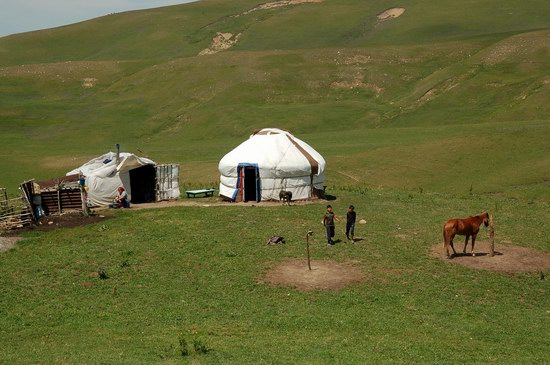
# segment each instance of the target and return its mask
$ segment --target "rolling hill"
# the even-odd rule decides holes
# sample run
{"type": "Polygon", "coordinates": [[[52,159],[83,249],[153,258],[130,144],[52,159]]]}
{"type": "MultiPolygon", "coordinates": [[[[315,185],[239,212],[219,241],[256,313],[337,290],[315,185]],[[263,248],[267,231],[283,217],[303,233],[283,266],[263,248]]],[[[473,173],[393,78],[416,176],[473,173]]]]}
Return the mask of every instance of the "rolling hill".
{"type": "Polygon", "coordinates": [[[256,128],[271,126],[289,129],[312,145],[327,157],[329,186],[377,186],[408,190],[427,190],[454,193],[476,192],[545,200],[550,199],[550,121],[550,5],[544,1],[522,2],[513,0],[457,3],[449,1],[400,1],[389,6],[386,1],[326,0],[258,2],[242,1],[206,1],[142,11],[114,14],[69,26],[0,38],[0,156],[0,185],[9,188],[28,178],[47,178],[61,174],[120,143],[128,151],[140,150],[159,162],[178,162],[183,168],[182,181],[193,185],[210,184],[217,180],[217,161],[256,128]]]}

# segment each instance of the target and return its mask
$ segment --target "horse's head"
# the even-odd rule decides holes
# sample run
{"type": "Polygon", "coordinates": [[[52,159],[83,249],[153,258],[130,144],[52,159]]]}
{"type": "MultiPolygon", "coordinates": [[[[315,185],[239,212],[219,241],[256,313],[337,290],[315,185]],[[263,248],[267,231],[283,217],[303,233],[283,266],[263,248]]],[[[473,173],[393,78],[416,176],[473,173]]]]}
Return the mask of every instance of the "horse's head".
{"type": "Polygon", "coordinates": [[[486,228],[489,224],[489,214],[487,213],[483,213],[480,217],[484,220],[482,221],[486,228]]]}

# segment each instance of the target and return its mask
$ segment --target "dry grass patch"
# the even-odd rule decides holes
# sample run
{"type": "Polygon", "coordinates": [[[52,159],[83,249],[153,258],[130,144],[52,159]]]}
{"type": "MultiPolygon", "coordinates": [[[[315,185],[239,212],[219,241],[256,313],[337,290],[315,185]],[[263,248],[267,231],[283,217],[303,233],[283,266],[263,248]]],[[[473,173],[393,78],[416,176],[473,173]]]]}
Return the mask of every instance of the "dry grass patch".
{"type": "Polygon", "coordinates": [[[272,268],[260,281],[276,286],[291,287],[301,291],[322,290],[339,290],[352,284],[362,282],[365,277],[361,270],[351,263],[339,263],[332,261],[321,261],[317,260],[311,261],[312,270],[308,270],[307,260],[303,259],[288,259],[272,268]]]}

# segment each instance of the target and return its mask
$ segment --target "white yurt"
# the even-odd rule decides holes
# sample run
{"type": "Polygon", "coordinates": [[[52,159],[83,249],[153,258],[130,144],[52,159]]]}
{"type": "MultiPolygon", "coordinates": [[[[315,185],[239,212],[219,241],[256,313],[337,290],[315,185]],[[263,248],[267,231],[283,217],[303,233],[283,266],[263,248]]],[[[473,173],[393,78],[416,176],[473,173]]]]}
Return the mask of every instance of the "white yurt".
{"type": "Polygon", "coordinates": [[[280,190],[291,191],[293,200],[300,200],[324,196],[324,179],[325,161],[323,157],[308,144],[297,138],[287,131],[274,128],[266,128],[255,132],[245,141],[224,156],[219,163],[220,179],[220,196],[231,201],[251,201],[278,200],[280,190]]]}

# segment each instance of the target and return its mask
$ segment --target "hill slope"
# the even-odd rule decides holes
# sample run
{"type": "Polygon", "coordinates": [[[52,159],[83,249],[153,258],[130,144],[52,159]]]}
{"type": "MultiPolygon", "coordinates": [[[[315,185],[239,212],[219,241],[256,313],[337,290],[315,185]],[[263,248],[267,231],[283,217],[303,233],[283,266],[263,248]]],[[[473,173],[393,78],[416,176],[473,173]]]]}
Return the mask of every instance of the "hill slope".
{"type": "Polygon", "coordinates": [[[198,184],[210,183],[217,179],[217,161],[255,128],[270,126],[285,127],[312,144],[327,158],[329,184],[383,186],[410,189],[489,192],[548,199],[550,157],[548,152],[550,80],[550,4],[536,0],[527,7],[521,1],[468,2],[459,7],[448,1],[402,1],[396,4],[404,12],[398,17],[381,20],[387,1],[283,1],[261,4],[243,1],[207,1],[143,11],[116,14],[65,27],[0,38],[0,80],[1,170],[0,186],[10,186],[30,177],[43,178],[58,175],[120,142],[126,150],[143,150],[156,160],[182,163],[185,173],[184,180],[198,184]]]}

